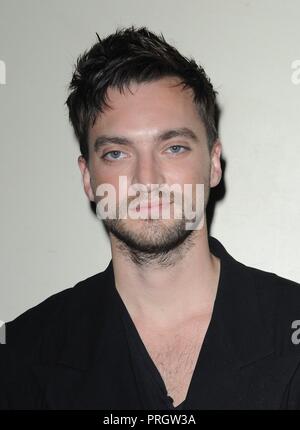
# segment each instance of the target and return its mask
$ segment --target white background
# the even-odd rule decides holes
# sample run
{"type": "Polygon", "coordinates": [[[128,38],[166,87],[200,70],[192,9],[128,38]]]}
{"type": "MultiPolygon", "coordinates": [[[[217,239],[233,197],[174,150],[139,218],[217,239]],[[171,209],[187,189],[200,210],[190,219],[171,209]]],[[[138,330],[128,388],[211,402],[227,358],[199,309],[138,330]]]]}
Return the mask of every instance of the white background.
{"type": "Polygon", "coordinates": [[[299,246],[300,184],[300,86],[292,83],[292,62],[300,59],[300,0],[188,0],[184,2],[168,0],[108,0],[25,0],[0,1],[0,59],[6,64],[6,85],[0,85],[1,211],[1,254],[0,319],[8,321],[58,291],[71,287],[80,280],[105,269],[110,259],[110,247],[102,225],[92,214],[82,189],[80,172],[77,166],[78,148],[68,121],[66,105],[67,88],[77,56],[96,42],[96,31],[102,36],[110,34],[119,26],[148,26],[151,31],[160,32],[186,56],[193,56],[205,69],[219,93],[219,101],[222,111],[220,130],[226,167],[226,196],[216,207],[211,234],[221,241],[231,255],[245,264],[275,273],[300,282],[299,246]]]}

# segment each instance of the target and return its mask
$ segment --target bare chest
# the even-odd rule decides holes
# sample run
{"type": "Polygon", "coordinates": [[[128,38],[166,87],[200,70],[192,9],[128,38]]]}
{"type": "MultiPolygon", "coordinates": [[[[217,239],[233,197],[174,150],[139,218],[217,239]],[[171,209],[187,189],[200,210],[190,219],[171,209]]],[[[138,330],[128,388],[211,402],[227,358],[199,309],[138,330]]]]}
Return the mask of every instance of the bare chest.
{"type": "Polygon", "coordinates": [[[145,346],[152,360],[159,372],[165,384],[168,394],[174,401],[174,406],[176,406],[185,400],[202,346],[209,322],[209,320],[195,322],[181,330],[175,332],[165,333],[150,333],[140,327],[139,332],[145,346]]]}

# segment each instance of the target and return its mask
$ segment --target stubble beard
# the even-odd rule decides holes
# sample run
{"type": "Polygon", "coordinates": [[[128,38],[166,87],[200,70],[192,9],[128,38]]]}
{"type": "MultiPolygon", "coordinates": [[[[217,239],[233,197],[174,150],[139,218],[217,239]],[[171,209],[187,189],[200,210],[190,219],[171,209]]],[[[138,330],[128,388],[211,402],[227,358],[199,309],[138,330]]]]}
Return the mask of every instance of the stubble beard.
{"type": "Polygon", "coordinates": [[[186,229],[186,221],[183,217],[182,219],[172,219],[168,220],[156,219],[132,220],[116,219],[109,219],[103,220],[105,227],[109,234],[113,236],[116,242],[118,249],[133,261],[136,265],[157,265],[165,267],[173,266],[193,245],[196,231],[186,229]]]}

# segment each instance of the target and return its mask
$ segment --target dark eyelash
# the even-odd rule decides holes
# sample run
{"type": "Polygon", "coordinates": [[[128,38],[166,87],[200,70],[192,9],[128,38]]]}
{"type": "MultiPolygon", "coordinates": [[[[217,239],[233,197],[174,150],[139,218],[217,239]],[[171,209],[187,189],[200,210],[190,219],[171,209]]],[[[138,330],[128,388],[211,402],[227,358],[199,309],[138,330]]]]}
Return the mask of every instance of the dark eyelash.
{"type": "Polygon", "coordinates": [[[108,151],[108,152],[103,154],[101,157],[101,158],[105,158],[105,156],[112,153],[113,152],[123,152],[118,150],[114,150],[112,151],[108,151]]]}
{"type": "MultiPolygon", "coordinates": [[[[100,158],[105,160],[106,161],[112,161],[105,158],[107,155],[112,153],[113,152],[123,152],[119,150],[111,150],[113,151],[108,151],[108,152],[103,154],[100,158]]],[[[175,144],[170,146],[166,149],[169,149],[173,147],[178,147],[183,148],[187,150],[190,150],[190,148],[186,146],[177,144],[175,144]]]]}
{"type": "Polygon", "coordinates": [[[189,150],[190,150],[190,148],[183,145],[178,145],[180,144],[176,145],[172,145],[166,149],[168,149],[174,147],[178,147],[183,148],[189,150]]]}

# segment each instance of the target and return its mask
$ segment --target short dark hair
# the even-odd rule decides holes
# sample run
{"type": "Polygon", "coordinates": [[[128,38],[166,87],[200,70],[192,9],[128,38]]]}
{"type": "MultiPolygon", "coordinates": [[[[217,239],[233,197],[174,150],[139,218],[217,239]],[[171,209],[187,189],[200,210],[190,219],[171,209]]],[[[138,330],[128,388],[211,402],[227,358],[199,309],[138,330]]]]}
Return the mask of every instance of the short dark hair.
{"type": "Polygon", "coordinates": [[[80,146],[81,155],[88,161],[88,130],[94,123],[99,112],[104,112],[105,107],[109,107],[107,100],[107,91],[108,87],[117,88],[121,91],[132,82],[141,83],[153,81],[169,76],[175,76],[181,79],[179,84],[192,89],[194,94],[194,102],[198,108],[199,114],[205,125],[209,149],[211,148],[218,136],[216,124],[216,92],[213,87],[203,68],[192,58],[183,57],[174,47],[167,43],[162,34],[156,35],[145,27],[136,28],[131,26],[127,28],[120,28],[114,33],[102,39],[96,33],[98,40],[91,48],[78,57],[69,87],[70,93],[66,101],[69,111],[69,118],[80,146]]]}

